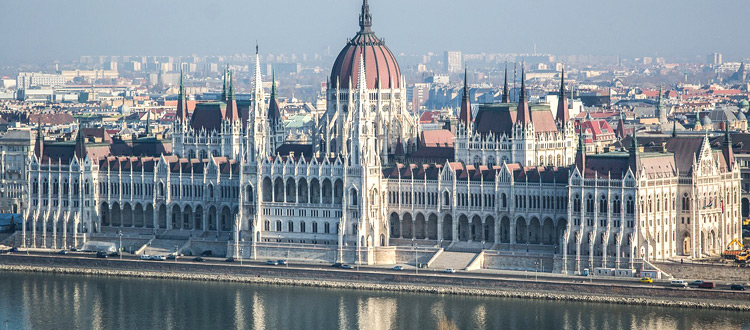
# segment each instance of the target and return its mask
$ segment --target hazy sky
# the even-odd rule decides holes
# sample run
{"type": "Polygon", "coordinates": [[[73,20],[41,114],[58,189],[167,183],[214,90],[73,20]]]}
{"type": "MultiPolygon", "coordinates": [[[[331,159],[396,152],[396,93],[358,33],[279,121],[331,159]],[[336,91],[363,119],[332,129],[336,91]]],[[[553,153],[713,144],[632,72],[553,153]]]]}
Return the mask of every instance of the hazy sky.
{"type": "MultiPolygon", "coordinates": [[[[744,0],[452,0],[370,0],[374,31],[383,38],[394,53],[419,53],[452,49],[468,52],[531,52],[535,42],[538,51],[564,55],[577,54],[684,57],[692,59],[716,51],[722,52],[727,59],[750,56],[750,40],[747,33],[750,1],[744,0]]],[[[259,40],[263,53],[322,53],[329,45],[334,55],[358,29],[358,15],[362,0],[33,0],[0,0],[0,20],[4,29],[0,34],[0,65],[76,58],[81,55],[225,55],[253,51],[255,40],[259,40]]]]}

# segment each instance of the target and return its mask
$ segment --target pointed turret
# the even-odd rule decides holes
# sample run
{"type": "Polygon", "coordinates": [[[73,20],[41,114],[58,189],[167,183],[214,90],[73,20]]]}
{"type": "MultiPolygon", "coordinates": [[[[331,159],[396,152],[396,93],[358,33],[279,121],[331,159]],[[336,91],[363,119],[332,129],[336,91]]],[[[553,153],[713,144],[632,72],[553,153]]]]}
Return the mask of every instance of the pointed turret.
{"type": "Polygon", "coordinates": [[[582,177],[584,174],[585,165],[586,157],[585,144],[583,132],[584,129],[581,125],[579,129],[578,143],[578,147],[576,153],[576,157],[575,162],[576,166],[581,173],[582,177]]]}
{"type": "Polygon", "coordinates": [[[77,133],[75,149],[75,155],[77,158],[82,160],[86,157],[87,153],[84,135],[83,134],[83,127],[80,125],[77,133]]]}
{"type": "Polygon", "coordinates": [[[624,119],[624,115],[622,111],[620,113],[620,117],[618,121],[618,125],[616,130],[616,134],[617,138],[621,140],[621,141],[626,137],[624,119]]]}
{"type": "Polygon", "coordinates": [[[467,70],[465,67],[464,85],[463,89],[463,93],[459,117],[460,120],[467,128],[473,120],[472,117],[471,106],[469,98],[468,77],[467,70]]]}
{"type": "Polygon", "coordinates": [[[522,64],[521,87],[519,100],[517,110],[516,118],[516,122],[523,125],[524,127],[531,122],[531,117],[527,100],[526,101],[525,80],[525,68],[522,64]]]}
{"type": "Polygon", "coordinates": [[[557,110],[556,119],[559,123],[560,122],[566,123],[570,118],[568,110],[568,106],[566,97],[565,93],[564,72],[564,67],[561,72],[561,79],[559,97],[557,110]]]}
{"type": "Polygon", "coordinates": [[[38,122],[37,133],[36,142],[34,150],[34,154],[35,154],[39,162],[41,163],[43,154],[44,142],[44,141],[41,124],[41,112],[38,116],[38,122]]]}
{"type": "Polygon", "coordinates": [[[508,72],[507,67],[507,63],[506,61],[504,73],[505,75],[504,81],[504,85],[502,97],[502,102],[504,103],[508,103],[509,101],[508,79],[508,72]]]}
{"type": "Polygon", "coordinates": [[[677,119],[675,118],[673,118],[673,127],[671,136],[674,138],[677,137],[677,126],[676,128],[677,119]]]}
{"type": "Polygon", "coordinates": [[[639,149],[637,138],[637,127],[633,127],[633,132],[632,137],[631,144],[629,148],[629,166],[633,172],[637,175],[640,154],[639,149]]]}
{"type": "Polygon", "coordinates": [[[254,112],[253,116],[263,116],[264,114],[262,111],[262,105],[264,102],[264,95],[262,83],[262,79],[260,66],[259,47],[256,43],[256,53],[254,73],[253,82],[253,101],[254,106],[253,110],[254,112]]]}
{"type": "Polygon", "coordinates": [[[176,113],[179,123],[184,124],[186,121],[188,111],[187,106],[185,93],[183,81],[183,73],[181,68],[180,77],[180,82],[179,93],[177,103],[177,113],[176,113]]]}
{"type": "Polygon", "coordinates": [[[276,95],[275,71],[275,70],[272,70],[272,88],[269,102],[268,115],[268,120],[272,122],[271,129],[273,132],[274,128],[273,122],[274,123],[281,119],[280,107],[277,100],[276,95]]]}
{"type": "Polygon", "coordinates": [[[221,101],[226,102],[227,98],[227,78],[228,70],[228,66],[227,64],[227,69],[224,70],[223,79],[222,92],[221,97],[221,101]]]}
{"type": "Polygon", "coordinates": [[[226,119],[230,121],[236,121],[240,119],[237,108],[234,91],[233,82],[232,72],[229,70],[229,90],[226,103],[226,119]]]}
{"type": "Polygon", "coordinates": [[[372,17],[369,11],[369,5],[367,1],[368,0],[363,0],[363,2],[359,19],[360,23],[359,22],[361,28],[360,32],[371,32],[372,21],[372,17]]]}
{"type": "Polygon", "coordinates": [[[731,138],[728,125],[725,125],[725,131],[724,140],[722,146],[722,152],[727,163],[728,171],[732,171],[734,166],[735,159],[733,151],[732,143],[731,142],[731,138]]]}

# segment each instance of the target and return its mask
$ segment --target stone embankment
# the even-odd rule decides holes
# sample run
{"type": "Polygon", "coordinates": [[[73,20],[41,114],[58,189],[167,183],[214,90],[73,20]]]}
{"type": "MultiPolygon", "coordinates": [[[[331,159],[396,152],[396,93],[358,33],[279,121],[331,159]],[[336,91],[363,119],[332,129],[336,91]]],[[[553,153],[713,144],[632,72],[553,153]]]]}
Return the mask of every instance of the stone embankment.
{"type": "MultiPolygon", "coordinates": [[[[280,285],[338,289],[405,292],[412,293],[464,295],[511,298],[619,304],[649,306],[694,308],[750,312],[750,305],[745,294],[739,302],[733,303],[729,295],[722,300],[694,299],[687,291],[675,290],[689,295],[665,294],[657,288],[653,288],[651,294],[642,294],[642,290],[635,288],[620,288],[610,285],[595,285],[568,283],[552,283],[521,281],[487,280],[456,277],[438,277],[434,278],[415,276],[311,270],[295,271],[291,269],[283,276],[274,276],[277,270],[260,268],[255,272],[248,272],[246,268],[224,273],[215,270],[206,271],[209,265],[176,264],[158,263],[141,263],[148,266],[141,270],[138,262],[110,263],[112,267],[102,266],[108,263],[97,263],[90,267],[72,267],[68,265],[56,265],[55,260],[45,260],[35,265],[28,265],[9,263],[2,260],[0,271],[33,272],[96,276],[109,276],[179,280],[232,282],[265,285],[280,285]],[[158,271],[159,266],[166,266],[164,270],[158,271]],[[494,281],[497,285],[487,285],[490,281],[494,281]],[[329,276],[314,276],[316,274],[329,276]]],[[[224,269],[241,268],[229,266],[215,266],[224,269]]]]}

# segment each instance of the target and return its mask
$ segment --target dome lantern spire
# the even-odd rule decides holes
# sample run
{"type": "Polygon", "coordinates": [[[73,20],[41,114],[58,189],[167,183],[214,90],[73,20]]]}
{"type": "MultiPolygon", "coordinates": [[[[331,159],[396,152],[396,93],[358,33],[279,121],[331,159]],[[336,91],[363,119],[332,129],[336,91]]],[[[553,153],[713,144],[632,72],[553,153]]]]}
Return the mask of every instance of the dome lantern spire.
{"type": "Polygon", "coordinates": [[[361,12],[359,19],[360,23],[360,28],[361,28],[360,32],[371,32],[372,21],[372,17],[370,13],[369,8],[368,2],[367,0],[363,0],[363,2],[361,12]]]}

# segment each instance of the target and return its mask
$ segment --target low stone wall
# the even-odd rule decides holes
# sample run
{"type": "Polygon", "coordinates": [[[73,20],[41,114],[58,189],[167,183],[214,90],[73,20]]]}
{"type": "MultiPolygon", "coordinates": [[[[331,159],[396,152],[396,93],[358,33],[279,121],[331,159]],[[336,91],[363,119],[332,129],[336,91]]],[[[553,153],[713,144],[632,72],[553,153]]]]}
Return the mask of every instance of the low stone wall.
{"type": "Polygon", "coordinates": [[[675,278],[684,279],[711,279],[730,282],[735,282],[750,283],[750,268],[741,268],[729,265],[708,265],[696,263],[654,263],[657,267],[671,275],[675,278]]]}
{"type": "Polygon", "coordinates": [[[636,287],[621,285],[608,285],[487,279],[466,277],[422,276],[407,274],[397,274],[309,269],[244,267],[225,265],[190,264],[162,262],[143,262],[91,259],[9,256],[0,256],[0,271],[42,272],[68,274],[210,281],[238,282],[253,284],[305,286],[324,288],[391,291],[438,294],[459,294],[498,297],[641,305],[667,307],[684,307],[749,312],[750,304],[745,293],[720,291],[684,290],[665,288],[636,287]]]}
{"type": "Polygon", "coordinates": [[[490,252],[485,252],[484,259],[483,268],[492,269],[527,271],[536,271],[553,272],[555,263],[551,255],[547,256],[519,255],[513,255],[504,253],[490,252]],[[542,266],[541,268],[538,264],[541,259],[542,266]]]}
{"type": "Polygon", "coordinates": [[[225,256],[227,253],[227,242],[222,240],[208,240],[192,239],[190,246],[183,250],[183,254],[199,256],[204,252],[210,250],[213,256],[225,256]]]}

